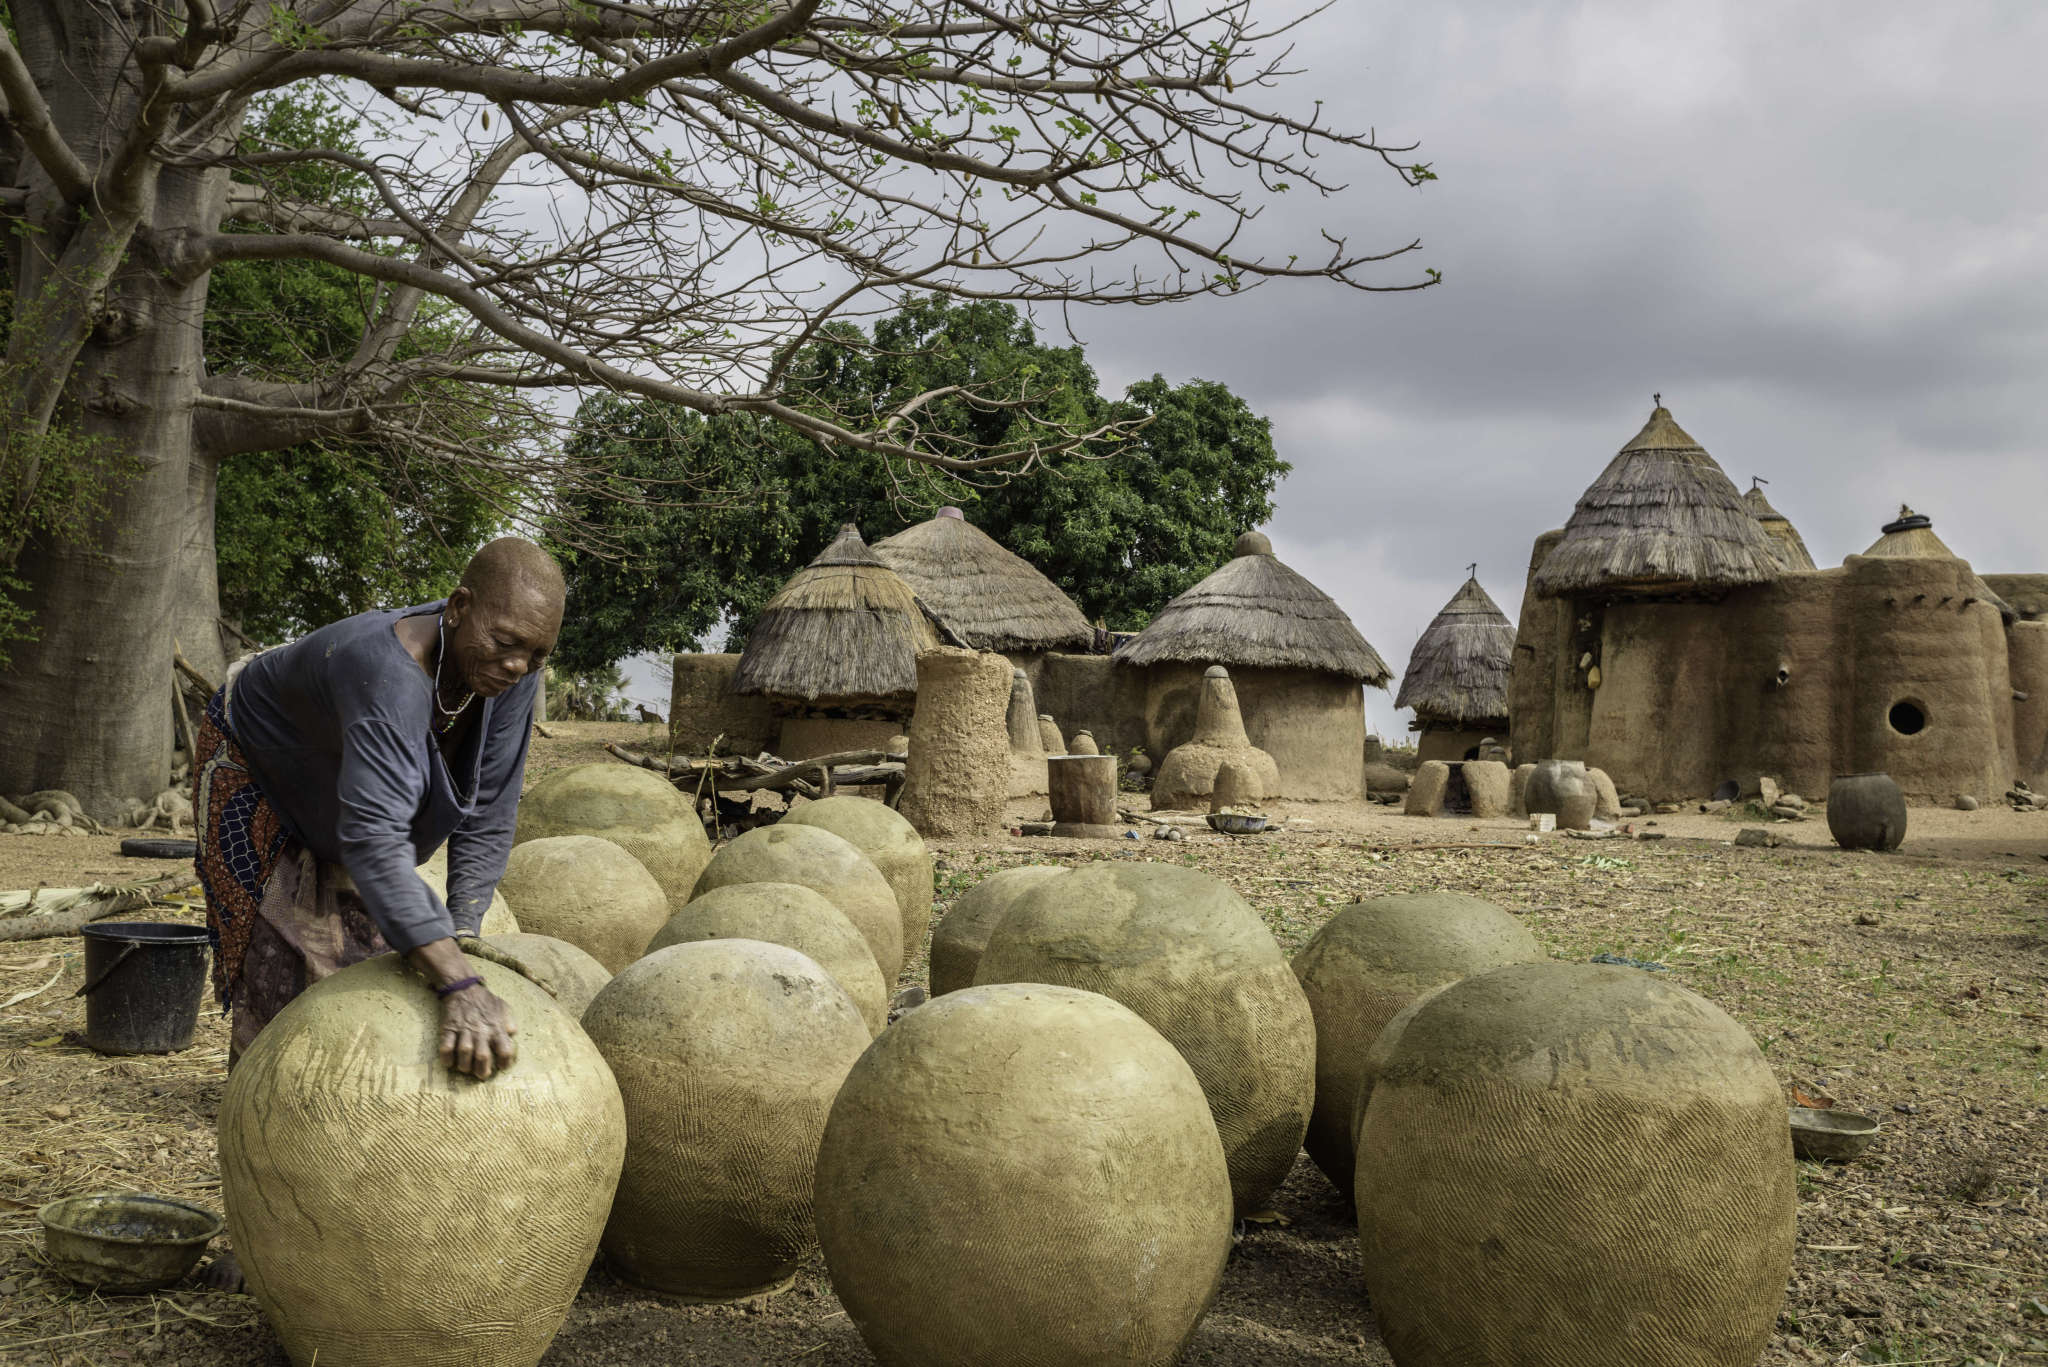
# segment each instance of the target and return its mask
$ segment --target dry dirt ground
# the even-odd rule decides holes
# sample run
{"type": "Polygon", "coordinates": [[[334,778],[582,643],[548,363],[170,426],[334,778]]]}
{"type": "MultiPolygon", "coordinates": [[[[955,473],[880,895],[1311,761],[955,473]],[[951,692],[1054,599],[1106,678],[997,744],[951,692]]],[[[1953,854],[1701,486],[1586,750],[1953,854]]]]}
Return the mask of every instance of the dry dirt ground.
{"type": "MultiPolygon", "coordinates": [[[[1731,847],[1741,822],[1696,815],[1655,818],[1662,841],[1544,839],[1531,847],[1515,823],[1408,819],[1389,809],[1302,807],[1278,834],[1231,841],[1191,828],[1185,842],[1073,842],[1011,837],[938,846],[940,911],[989,871],[1020,862],[1114,858],[1183,861],[1227,880],[1249,899],[1292,952],[1338,907],[1361,896],[1449,887],[1487,897],[1523,917],[1555,957],[1580,960],[1603,952],[1657,964],[1748,1026],[1785,1083],[1881,1118],[1884,1132],[1866,1158],[1850,1166],[1799,1165],[1800,1233],[1790,1289],[1763,1363],[2048,1364],[2048,1019],[2048,814],[1916,810],[1905,851],[1889,857],[1834,852],[1819,821],[1772,829],[1792,843],[1770,850],[1731,847]]],[[[0,944],[0,1363],[61,1367],[137,1362],[193,1367],[284,1363],[252,1300],[184,1286],[158,1295],[96,1298],[45,1270],[33,1208],[60,1195],[106,1189],[145,1189],[219,1204],[213,1128],[224,1079],[226,1024],[209,1009],[194,1049],[169,1057],[106,1059],[83,1048],[78,940],[0,944]]],[[[1344,1201],[1305,1159],[1275,1202],[1284,1223],[1243,1226],[1221,1294],[1185,1360],[1202,1364],[1388,1363],[1360,1284],[1355,1235],[1344,1201]]],[[[870,1361],[813,1257],[788,1295],[743,1307],[680,1306],[624,1285],[597,1268],[545,1363],[617,1367],[794,1362],[819,1367],[870,1361]]],[[[134,879],[162,867],[118,857],[113,840],[0,837],[0,889],[134,879]]],[[[603,739],[649,745],[650,728],[565,725],[534,747],[533,773],[601,757],[603,739]]]]}

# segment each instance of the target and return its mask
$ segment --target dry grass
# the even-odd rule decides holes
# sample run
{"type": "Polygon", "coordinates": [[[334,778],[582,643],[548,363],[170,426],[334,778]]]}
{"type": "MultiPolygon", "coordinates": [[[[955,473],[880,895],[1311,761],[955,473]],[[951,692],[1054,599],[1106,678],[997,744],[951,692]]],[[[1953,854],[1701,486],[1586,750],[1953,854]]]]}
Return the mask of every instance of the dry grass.
{"type": "MultiPolygon", "coordinates": [[[[2018,1367],[2047,1360],[2048,1236],[2042,1189],[2048,1178],[2048,864],[2048,820],[2007,813],[1925,813],[1926,848],[1999,851],[1984,858],[1846,855],[1815,845],[1761,851],[1728,847],[1734,827],[1710,817],[1665,820],[1671,839],[1656,843],[1552,841],[1528,848],[1509,824],[1356,816],[1355,809],[1301,806],[1281,835],[1235,841],[1203,833],[1176,844],[996,839],[939,846],[941,905],[1001,866],[1044,860],[1161,859],[1206,869],[1242,891],[1291,953],[1345,902],[1376,894],[1451,887],[1489,898],[1523,918],[1553,956],[1581,961],[1599,952],[1663,964],[1677,981],[1719,1003],[1749,1029],[1784,1083],[1881,1118],[1885,1132],[1865,1159],[1849,1166],[1799,1164],[1800,1236],[1785,1308],[1763,1367],[1880,1362],[2018,1367]]],[[[0,1012],[0,1363],[50,1367],[141,1361],[195,1367],[282,1363],[250,1301],[186,1288],[146,1298],[84,1296],[43,1269],[33,1206],[88,1189],[139,1188],[219,1202],[212,1128],[224,1078],[225,1023],[206,1012],[195,1050],[165,1058],[101,1059],[68,1038],[82,1027],[76,940],[0,946],[0,1000],[42,988],[0,1012]]],[[[1388,1362],[1359,1289],[1356,1242],[1338,1195],[1304,1162],[1277,1202],[1292,1224],[1245,1228],[1219,1300],[1184,1361],[1231,1366],[1388,1362]]],[[[798,1361],[831,1367],[868,1361],[814,1257],[790,1294],[751,1309],[677,1306],[594,1273],[546,1363],[634,1367],[798,1361]]],[[[111,840],[15,841],[48,863],[48,883],[69,886],[110,865],[111,840]]],[[[598,742],[630,727],[565,726],[559,739],[535,744],[536,770],[595,757],[598,742]]]]}

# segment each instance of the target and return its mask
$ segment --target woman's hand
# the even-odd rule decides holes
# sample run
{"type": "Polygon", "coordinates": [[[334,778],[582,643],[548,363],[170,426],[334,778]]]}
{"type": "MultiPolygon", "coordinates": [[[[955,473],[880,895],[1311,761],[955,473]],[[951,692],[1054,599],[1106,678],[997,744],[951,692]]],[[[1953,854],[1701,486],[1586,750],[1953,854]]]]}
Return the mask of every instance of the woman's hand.
{"type": "Polygon", "coordinates": [[[515,1038],[519,1030],[506,1003],[480,984],[451,993],[442,1000],[442,1026],[439,1053],[442,1063],[484,1081],[498,1071],[512,1066],[517,1054],[515,1038]]]}
{"type": "MultiPolygon", "coordinates": [[[[483,1081],[515,1062],[518,1027],[507,1004],[479,982],[443,996],[439,1054],[442,1064],[483,1081]]],[[[411,960],[437,989],[474,976],[474,970],[454,939],[442,939],[422,946],[411,953],[411,960]]]]}

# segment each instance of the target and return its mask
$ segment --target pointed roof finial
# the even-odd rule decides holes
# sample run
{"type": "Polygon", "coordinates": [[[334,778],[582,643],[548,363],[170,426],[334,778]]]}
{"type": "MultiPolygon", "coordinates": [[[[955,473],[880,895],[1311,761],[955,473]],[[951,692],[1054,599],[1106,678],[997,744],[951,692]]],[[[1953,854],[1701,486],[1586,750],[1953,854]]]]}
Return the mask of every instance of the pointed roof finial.
{"type": "Polygon", "coordinates": [[[1661,397],[1661,392],[1655,392],[1653,395],[1653,406],[1659,408],[1663,407],[1661,397]]]}
{"type": "Polygon", "coordinates": [[[1477,562],[1472,562],[1468,567],[1468,578],[1476,579],[1477,562]]]}
{"type": "Polygon", "coordinates": [[[1770,482],[1762,477],[1752,476],[1752,488],[1753,490],[1761,486],[1766,485],[1770,482]]]}

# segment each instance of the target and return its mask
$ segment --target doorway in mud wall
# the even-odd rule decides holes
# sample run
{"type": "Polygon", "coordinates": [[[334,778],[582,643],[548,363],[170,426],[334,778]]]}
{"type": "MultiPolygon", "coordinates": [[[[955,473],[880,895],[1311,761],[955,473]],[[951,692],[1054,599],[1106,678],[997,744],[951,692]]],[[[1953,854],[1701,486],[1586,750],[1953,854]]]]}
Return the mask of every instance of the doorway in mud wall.
{"type": "Polygon", "coordinates": [[[1470,792],[1463,771],[1464,763],[1455,761],[1448,764],[1448,778],[1443,805],[1443,813],[1447,815],[1470,815],[1472,809],[1470,792]]]}

